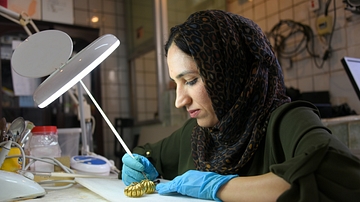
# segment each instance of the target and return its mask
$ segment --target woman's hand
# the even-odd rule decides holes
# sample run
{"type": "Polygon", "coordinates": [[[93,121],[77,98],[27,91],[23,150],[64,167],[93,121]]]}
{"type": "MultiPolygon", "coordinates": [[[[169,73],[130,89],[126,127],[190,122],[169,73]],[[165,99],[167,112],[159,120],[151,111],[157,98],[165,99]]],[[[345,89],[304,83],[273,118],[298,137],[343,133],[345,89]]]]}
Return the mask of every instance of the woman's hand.
{"type": "Polygon", "coordinates": [[[182,175],[175,178],[171,181],[166,183],[161,183],[156,186],[156,189],[159,194],[167,194],[176,192],[185,195],[198,198],[220,201],[276,201],[281,194],[290,188],[290,184],[283,179],[272,173],[255,176],[243,177],[239,177],[236,175],[222,175],[212,172],[205,172],[193,170],[190,170],[182,175]]]}
{"type": "Polygon", "coordinates": [[[166,194],[174,192],[193,197],[205,199],[209,199],[219,201],[217,197],[217,192],[222,185],[226,183],[230,180],[239,176],[237,175],[222,175],[212,172],[206,172],[194,170],[190,170],[180,176],[178,176],[171,181],[166,183],[161,183],[156,186],[156,189],[159,194],[166,194]]]}
{"type": "Polygon", "coordinates": [[[127,154],[125,154],[122,158],[123,165],[122,170],[122,179],[125,185],[127,186],[131,184],[133,182],[140,182],[140,181],[145,179],[145,178],[144,174],[148,180],[153,180],[157,178],[159,174],[158,173],[156,169],[146,157],[137,154],[133,154],[134,158],[127,154]]]}

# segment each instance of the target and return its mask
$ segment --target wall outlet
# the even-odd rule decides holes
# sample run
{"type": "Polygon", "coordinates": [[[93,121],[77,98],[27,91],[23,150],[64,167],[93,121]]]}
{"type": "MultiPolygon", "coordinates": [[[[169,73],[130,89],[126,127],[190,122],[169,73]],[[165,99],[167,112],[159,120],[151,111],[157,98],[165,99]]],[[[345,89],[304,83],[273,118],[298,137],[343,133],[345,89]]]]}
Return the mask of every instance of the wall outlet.
{"type": "Polygon", "coordinates": [[[317,31],[319,35],[323,35],[330,34],[332,32],[333,22],[332,17],[328,15],[329,16],[322,16],[318,17],[316,21],[316,25],[317,31]]]}
{"type": "Polygon", "coordinates": [[[314,11],[319,10],[320,6],[319,4],[319,0],[310,0],[309,4],[310,8],[310,11],[314,11]]]}

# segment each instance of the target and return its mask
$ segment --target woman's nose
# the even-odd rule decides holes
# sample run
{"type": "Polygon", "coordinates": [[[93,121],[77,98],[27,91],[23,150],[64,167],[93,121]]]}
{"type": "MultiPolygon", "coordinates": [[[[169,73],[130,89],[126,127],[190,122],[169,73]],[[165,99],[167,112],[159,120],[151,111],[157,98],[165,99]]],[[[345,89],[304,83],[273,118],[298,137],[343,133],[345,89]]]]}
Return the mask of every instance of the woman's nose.
{"type": "Polygon", "coordinates": [[[177,87],[176,91],[176,95],[175,106],[176,108],[180,108],[185,106],[189,104],[191,102],[191,98],[190,97],[184,90],[179,87],[177,87]]]}

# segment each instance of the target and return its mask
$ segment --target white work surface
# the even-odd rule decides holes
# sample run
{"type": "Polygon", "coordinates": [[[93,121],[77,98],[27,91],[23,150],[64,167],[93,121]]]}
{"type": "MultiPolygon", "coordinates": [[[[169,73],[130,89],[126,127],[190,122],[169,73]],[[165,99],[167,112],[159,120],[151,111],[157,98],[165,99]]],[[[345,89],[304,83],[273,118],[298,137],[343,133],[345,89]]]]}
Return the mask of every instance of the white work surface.
{"type": "Polygon", "coordinates": [[[127,197],[124,193],[125,185],[121,180],[114,178],[76,178],[76,181],[80,184],[77,184],[70,188],[59,190],[53,190],[49,191],[44,197],[36,199],[26,200],[27,202],[54,201],[69,201],[74,202],[81,201],[85,201],[89,202],[94,201],[109,201],[113,202],[122,201],[145,201],[149,202],[168,201],[174,202],[181,201],[208,201],[185,196],[178,194],[164,195],[160,195],[156,193],[150,194],[145,194],[141,197],[135,198],[127,197]]]}

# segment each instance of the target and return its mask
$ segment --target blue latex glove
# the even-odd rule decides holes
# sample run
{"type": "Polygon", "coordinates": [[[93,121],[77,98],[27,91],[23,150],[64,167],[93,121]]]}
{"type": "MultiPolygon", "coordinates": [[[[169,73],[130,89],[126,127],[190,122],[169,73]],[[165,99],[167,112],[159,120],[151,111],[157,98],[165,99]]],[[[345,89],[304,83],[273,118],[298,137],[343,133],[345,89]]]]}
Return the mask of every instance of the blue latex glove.
{"type": "Polygon", "coordinates": [[[152,180],[156,179],[159,175],[156,169],[146,157],[137,154],[133,154],[134,158],[127,154],[125,154],[122,158],[123,165],[122,170],[122,179],[125,185],[127,186],[131,184],[133,182],[140,182],[140,181],[145,179],[144,174],[145,174],[147,179],[152,180]]]}
{"type": "Polygon", "coordinates": [[[239,176],[237,175],[222,175],[212,172],[206,172],[194,170],[190,170],[180,176],[178,176],[171,181],[166,183],[161,183],[156,186],[156,189],[159,194],[166,194],[174,192],[180,193],[180,194],[198,198],[205,199],[220,201],[220,200],[216,195],[220,187],[232,179],[239,176]]]}

